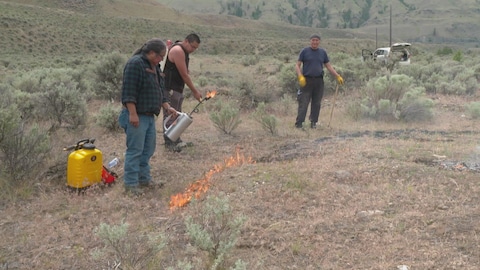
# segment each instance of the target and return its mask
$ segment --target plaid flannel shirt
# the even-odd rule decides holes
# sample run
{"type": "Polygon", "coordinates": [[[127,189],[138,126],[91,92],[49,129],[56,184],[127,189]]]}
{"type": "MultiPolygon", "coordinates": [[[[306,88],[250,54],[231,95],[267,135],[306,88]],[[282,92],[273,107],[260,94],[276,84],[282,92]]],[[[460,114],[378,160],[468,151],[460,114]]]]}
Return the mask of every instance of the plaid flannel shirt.
{"type": "Polygon", "coordinates": [[[160,74],[160,69],[157,64],[152,70],[150,63],[142,53],[131,57],[126,64],[123,73],[122,96],[122,102],[124,105],[131,102],[136,104],[136,109],[138,114],[147,113],[152,113],[156,115],[159,115],[162,103],[168,102],[168,98],[163,95],[164,85],[164,78],[160,74]]]}

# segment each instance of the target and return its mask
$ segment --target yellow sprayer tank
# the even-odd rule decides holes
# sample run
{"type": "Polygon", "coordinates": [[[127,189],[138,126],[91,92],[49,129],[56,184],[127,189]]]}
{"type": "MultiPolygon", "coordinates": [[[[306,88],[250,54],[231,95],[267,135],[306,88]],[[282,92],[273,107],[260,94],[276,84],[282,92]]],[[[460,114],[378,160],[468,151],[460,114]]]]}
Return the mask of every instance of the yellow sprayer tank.
{"type": "Polygon", "coordinates": [[[102,179],[102,175],[103,163],[102,154],[100,150],[96,149],[93,143],[87,142],[71,153],[70,153],[68,157],[67,170],[67,186],[74,188],[82,188],[90,186],[96,183],[100,183],[102,179]]]}

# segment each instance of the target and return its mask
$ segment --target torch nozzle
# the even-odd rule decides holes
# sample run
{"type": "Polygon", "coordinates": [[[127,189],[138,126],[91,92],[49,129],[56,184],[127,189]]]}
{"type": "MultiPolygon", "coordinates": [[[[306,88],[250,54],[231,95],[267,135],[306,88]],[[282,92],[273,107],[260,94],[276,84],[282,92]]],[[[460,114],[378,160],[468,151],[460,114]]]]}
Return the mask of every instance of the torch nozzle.
{"type": "Polygon", "coordinates": [[[216,90],[212,90],[214,91],[208,91],[205,97],[199,101],[199,103],[197,104],[189,115],[190,115],[194,112],[198,112],[198,109],[197,109],[199,105],[203,103],[205,101],[211,98],[216,95],[216,90]]]}

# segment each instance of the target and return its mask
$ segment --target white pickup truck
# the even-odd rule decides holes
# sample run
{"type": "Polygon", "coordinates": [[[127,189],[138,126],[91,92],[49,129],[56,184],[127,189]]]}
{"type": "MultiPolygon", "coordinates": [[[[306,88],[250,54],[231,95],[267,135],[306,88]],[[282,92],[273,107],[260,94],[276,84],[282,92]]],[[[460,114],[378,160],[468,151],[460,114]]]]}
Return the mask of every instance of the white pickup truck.
{"type": "Polygon", "coordinates": [[[386,65],[395,61],[402,65],[406,65],[410,64],[411,59],[411,55],[408,49],[412,45],[409,43],[395,43],[390,47],[386,47],[378,48],[373,52],[369,50],[365,49],[362,50],[362,57],[363,61],[373,61],[382,65],[386,65]]]}

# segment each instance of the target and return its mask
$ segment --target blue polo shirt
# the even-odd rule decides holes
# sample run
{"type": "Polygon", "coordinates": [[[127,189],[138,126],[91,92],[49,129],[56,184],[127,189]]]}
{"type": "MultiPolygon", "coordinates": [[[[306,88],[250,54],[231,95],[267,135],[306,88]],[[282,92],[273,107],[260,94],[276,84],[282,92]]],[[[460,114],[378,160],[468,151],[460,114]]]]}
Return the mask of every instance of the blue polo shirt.
{"type": "Polygon", "coordinates": [[[328,56],[326,52],[323,48],[318,48],[314,50],[310,47],[306,47],[300,52],[298,60],[303,63],[302,68],[302,72],[304,76],[309,77],[321,77],[324,73],[323,69],[323,65],[329,62],[328,56]]]}

